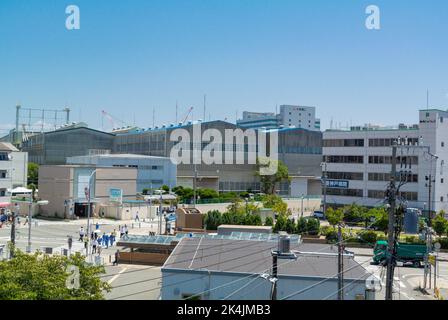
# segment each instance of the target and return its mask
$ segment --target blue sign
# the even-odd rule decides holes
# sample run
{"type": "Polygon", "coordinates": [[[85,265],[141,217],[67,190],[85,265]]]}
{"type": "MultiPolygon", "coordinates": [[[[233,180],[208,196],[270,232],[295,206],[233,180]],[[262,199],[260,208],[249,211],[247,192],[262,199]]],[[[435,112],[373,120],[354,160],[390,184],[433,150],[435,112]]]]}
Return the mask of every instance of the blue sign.
{"type": "Polygon", "coordinates": [[[122,189],[112,188],[110,189],[109,198],[110,202],[116,202],[121,203],[122,201],[122,197],[123,193],[122,189]]]}
{"type": "Polygon", "coordinates": [[[327,180],[326,182],[326,186],[329,188],[339,188],[348,189],[349,187],[349,181],[345,180],[327,180]]]}

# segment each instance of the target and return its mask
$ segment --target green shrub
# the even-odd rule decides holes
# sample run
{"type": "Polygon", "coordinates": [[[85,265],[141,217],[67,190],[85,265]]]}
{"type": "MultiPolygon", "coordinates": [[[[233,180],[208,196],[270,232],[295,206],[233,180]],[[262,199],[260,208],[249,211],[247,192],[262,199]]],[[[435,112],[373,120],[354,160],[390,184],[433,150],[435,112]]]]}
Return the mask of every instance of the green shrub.
{"type": "Polygon", "coordinates": [[[329,229],[326,233],[325,236],[327,243],[334,243],[338,242],[338,233],[337,231],[333,229],[329,229]]]}
{"type": "Polygon", "coordinates": [[[436,242],[439,242],[441,245],[441,249],[448,249],[448,238],[438,238],[436,242]]]}
{"type": "Polygon", "coordinates": [[[207,213],[204,219],[204,224],[207,230],[217,230],[217,227],[222,224],[223,224],[222,221],[223,221],[221,212],[217,210],[212,210],[207,213]]]}
{"type": "Polygon", "coordinates": [[[306,218],[302,217],[300,217],[297,222],[296,229],[296,233],[298,234],[302,234],[306,233],[307,229],[307,223],[306,218]]]}
{"type": "Polygon", "coordinates": [[[318,235],[320,230],[320,222],[318,219],[314,218],[309,218],[307,222],[306,229],[307,233],[310,235],[318,235]]]}
{"type": "Polygon", "coordinates": [[[286,231],[287,221],[288,220],[286,216],[284,215],[279,215],[275,224],[274,228],[274,232],[285,231],[286,231]]]}
{"type": "Polygon", "coordinates": [[[376,243],[377,239],[377,233],[373,231],[364,231],[359,234],[359,237],[362,243],[373,245],[376,243]]]}
{"type": "Polygon", "coordinates": [[[295,232],[296,230],[295,225],[295,221],[292,219],[287,219],[286,227],[286,231],[290,234],[296,233],[295,232]]]}
{"type": "Polygon", "coordinates": [[[267,226],[273,226],[274,222],[273,224],[273,218],[271,217],[266,217],[264,225],[267,226]]]}

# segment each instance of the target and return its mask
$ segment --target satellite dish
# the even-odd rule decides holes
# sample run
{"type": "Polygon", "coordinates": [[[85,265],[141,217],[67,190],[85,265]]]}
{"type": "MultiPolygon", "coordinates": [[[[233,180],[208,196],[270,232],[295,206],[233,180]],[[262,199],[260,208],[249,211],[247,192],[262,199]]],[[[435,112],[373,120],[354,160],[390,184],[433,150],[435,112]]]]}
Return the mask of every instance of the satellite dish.
{"type": "Polygon", "coordinates": [[[381,288],[381,284],[380,280],[377,276],[373,275],[372,275],[366,279],[366,288],[367,290],[376,291],[380,289],[381,288]]]}

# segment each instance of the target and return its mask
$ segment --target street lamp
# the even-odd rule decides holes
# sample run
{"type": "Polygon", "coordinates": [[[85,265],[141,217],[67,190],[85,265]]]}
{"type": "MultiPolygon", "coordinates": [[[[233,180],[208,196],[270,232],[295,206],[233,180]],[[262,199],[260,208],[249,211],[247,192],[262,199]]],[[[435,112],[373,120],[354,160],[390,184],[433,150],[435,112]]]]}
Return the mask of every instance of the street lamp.
{"type": "Polygon", "coordinates": [[[86,250],[86,256],[90,255],[89,254],[90,236],[90,225],[91,205],[91,181],[93,177],[93,175],[95,175],[97,170],[95,168],[95,171],[94,169],[89,177],[88,183],[88,187],[85,188],[85,192],[88,203],[87,218],[87,234],[88,244],[86,250]]]}

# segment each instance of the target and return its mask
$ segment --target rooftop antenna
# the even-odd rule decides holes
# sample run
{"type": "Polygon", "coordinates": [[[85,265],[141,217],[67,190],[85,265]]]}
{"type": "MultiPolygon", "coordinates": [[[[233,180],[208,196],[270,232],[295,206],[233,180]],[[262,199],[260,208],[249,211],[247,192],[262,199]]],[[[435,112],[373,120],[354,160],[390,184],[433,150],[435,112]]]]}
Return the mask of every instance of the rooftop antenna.
{"type": "Polygon", "coordinates": [[[153,106],[153,124],[152,126],[154,129],[155,125],[155,109],[153,106]]]}
{"type": "Polygon", "coordinates": [[[203,110],[203,118],[205,122],[206,120],[206,94],[204,94],[203,110]]]}

